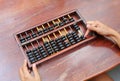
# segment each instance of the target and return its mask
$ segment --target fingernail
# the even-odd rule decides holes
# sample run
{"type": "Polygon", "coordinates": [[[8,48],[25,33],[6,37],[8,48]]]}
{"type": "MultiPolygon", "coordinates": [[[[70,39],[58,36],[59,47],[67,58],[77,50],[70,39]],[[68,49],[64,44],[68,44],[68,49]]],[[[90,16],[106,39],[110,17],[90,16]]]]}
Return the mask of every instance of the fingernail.
{"type": "Polygon", "coordinates": [[[26,58],[24,61],[25,62],[27,62],[26,58]]]}
{"type": "Polygon", "coordinates": [[[37,64],[33,64],[33,67],[37,66],[35,65],[37,64]]]}
{"type": "Polygon", "coordinates": [[[90,26],[88,23],[87,25],[88,29],[90,26]]]}

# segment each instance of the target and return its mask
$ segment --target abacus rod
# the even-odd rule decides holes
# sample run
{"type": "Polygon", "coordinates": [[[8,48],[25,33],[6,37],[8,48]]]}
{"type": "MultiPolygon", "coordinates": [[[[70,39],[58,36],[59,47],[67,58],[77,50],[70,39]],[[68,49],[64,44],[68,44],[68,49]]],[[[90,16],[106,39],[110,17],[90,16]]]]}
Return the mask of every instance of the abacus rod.
{"type": "Polygon", "coordinates": [[[34,47],[33,43],[31,43],[32,47],[35,48],[35,45],[34,47]]]}
{"type": "Polygon", "coordinates": [[[36,40],[37,43],[40,47],[40,42],[39,44],[38,40],[36,40]]]}
{"type": "Polygon", "coordinates": [[[70,27],[72,26],[69,26],[70,30],[74,30],[70,27]]]}
{"type": "Polygon", "coordinates": [[[24,38],[23,37],[21,34],[23,33],[19,34],[20,36],[20,38],[24,38]]]}
{"type": "Polygon", "coordinates": [[[57,22],[61,22],[59,18],[57,20],[59,21],[57,22]]]}
{"type": "Polygon", "coordinates": [[[49,39],[50,41],[51,39],[49,35],[47,35],[49,39]]]}
{"type": "Polygon", "coordinates": [[[43,24],[42,26],[43,30],[45,28],[43,24]]]}
{"type": "Polygon", "coordinates": [[[61,34],[66,35],[65,31],[63,29],[64,32],[61,34]]]}
{"type": "Polygon", "coordinates": [[[34,33],[32,29],[31,28],[31,32],[34,33]]]}
{"type": "MultiPolygon", "coordinates": [[[[45,39],[42,37],[43,42],[45,42],[45,39]]],[[[43,30],[45,28],[43,24],[42,26],[43,30]]]]}
{"type": "Polygon", "coordinates": [[[68,33],[66,29],[64,28],[65,33],[67,34],[68,33]]]}
{"type": "Polygon", "coordinates": [[[37,26],[36,28],[38,32],[40,30],[37,26]]]}
{"type": "Polygon", "coordinates": [[[47,25],[50,27],[50,25],[48,21],[47,25]]]}
{"type": "Polygon", "coordinates": [[[25,44],[25,48],[28,50],[29,50],[27,46],[25,44]]]}
{"type": "Polygon", "coordinates": [[[57,38],[57,35],[56,37],[55,33],[53,33],[54,37],[57,38]]]}
{"type": "Polygon", "coordinates": [[[70,14],[66,15],[70,18],[71,18],[70,14]]]}
{"type": "Polygon", "coordinates": [[[42,30],[44,28],[39,28],[39,30],[42,30]]]}
{"type": "Polygon", "coordinates": [[[27,30],[25,33],[27,37],[28,35],[27,30]]]}
{"type": "Polygon", "coordinates": [[[71,31],[70,32],[74,31],[73,30],[71,26],[68,26],[71,31]]]}
{"type": "Polygon", "coordinates": [[[56,24],[54,20],[51,21],[53,22],[51,23],[56,24]]]}
{"type": "Polygon", "coordinates": [[[42,37],[43,42],[45,42],[45,39],[42,37]]]}
{"type": "Polygon", "coordinates": [[[79,29],[78,31],[80,35],[83,35],[81,31],[79,29]]]}
{"type": "Polygon", "coordinates": [[[60,30],[57,32],[59,32],[62,37],[62,34],[60,30]]]}
{"type": "Polygon", "coordinates": [[[47,39],[46,37],[47,41],[48,43],[49,41],[48,37],[47,39]]]}

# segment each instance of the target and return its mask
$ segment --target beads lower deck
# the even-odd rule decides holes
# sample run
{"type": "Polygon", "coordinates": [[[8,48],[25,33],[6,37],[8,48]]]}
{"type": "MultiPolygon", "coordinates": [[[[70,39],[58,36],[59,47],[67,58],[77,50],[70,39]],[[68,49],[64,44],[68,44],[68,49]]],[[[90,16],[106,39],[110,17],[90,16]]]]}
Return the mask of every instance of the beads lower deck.
{"type": "Polygon", "coordinates": [[[23,53],[23,54],[28,61],[30,67],[33,63],[39,64],[45,61],[63,53],[64,52],[74,48],[75,47],[94,38],[95,38],[95,36],[93,32],[89,32],[88,36],[86,37],[84,36],[87,31],[86,24],[85,20],[84,19],[77,10],[73,10],[73,11],[68,12],[48,21],[37,26],[31,28],[27,30],[20,32],[16,34],[16,39],[23,53]]]}

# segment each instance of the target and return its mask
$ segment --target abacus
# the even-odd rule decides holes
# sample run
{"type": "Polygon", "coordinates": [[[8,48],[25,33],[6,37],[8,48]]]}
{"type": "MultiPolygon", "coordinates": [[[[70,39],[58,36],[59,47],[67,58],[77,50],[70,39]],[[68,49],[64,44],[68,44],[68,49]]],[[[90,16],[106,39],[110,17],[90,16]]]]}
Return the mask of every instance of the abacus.
{"type": "Polygon", "coordinates": [[[87,32],[86,23],[84,19],[81,15],[77,10],[73,10],[73,11],[68,12],[57,17],[53,19],[48,20],[47,22],[43,23],[31,28],[21,32],[18,32],[15,36],[16,39],[18,43],[21,50],[22,50],[23,54],[28,61],[29,66],[31,67],[32,64],[37,63],[35,64],[39,64],[58,55],[63,54],[63,52],[65,52],[77,46],[82,44],[82,43],[86,42],[95,38],[95,36],[94,32],[89,32],[88,36],[86,37],[84,37],[85,33],[87,32]]]}

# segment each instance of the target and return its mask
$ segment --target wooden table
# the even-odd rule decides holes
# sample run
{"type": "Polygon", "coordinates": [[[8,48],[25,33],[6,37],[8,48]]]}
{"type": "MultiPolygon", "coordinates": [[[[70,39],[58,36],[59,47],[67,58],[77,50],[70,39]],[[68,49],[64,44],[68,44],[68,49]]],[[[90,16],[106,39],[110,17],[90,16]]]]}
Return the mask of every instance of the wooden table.
{"type": "MultiPolygon", "coordinates": [[[[20,49],[13,35],[17,32],[33,26],[43,22],[47,20],[57,16],[61,14],[74,9],[78,9],[86,20],[97,20],[101,21],[115,29],[115,30],[120,31],[120,9],[119,4],[120,6],[120,1],[118,0],[0,0],[0,81],[20,81],[18,71],[23,62],[24,58],[20,49]]],[[[38,67],[42,78],[42,81],[82,81],[86,79],[88,79],[111,69],[116,66],[120,63],[120,51],[118,47],[108,40],[102,37],[99,37],[94,40],[80,46],[63,54],[43,63],[38,67]]]]}

